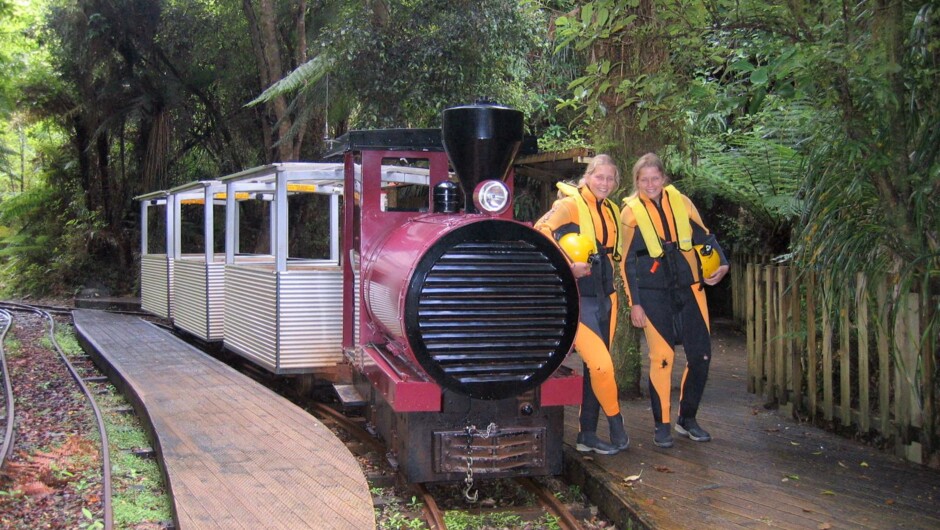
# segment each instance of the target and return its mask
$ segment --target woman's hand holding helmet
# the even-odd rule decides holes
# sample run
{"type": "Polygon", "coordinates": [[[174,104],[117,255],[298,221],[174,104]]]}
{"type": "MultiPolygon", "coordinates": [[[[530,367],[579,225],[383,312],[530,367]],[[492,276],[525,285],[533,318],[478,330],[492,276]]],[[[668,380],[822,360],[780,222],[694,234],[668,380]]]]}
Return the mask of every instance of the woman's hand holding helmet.
{"type": "Polygon", "coordinates": [[[703,281],[706,285],[713,286],[719,283],[728,271],[730,267],[727,265],[720,265],[712,275],[704,279],[703,281]]]}
{"type": "Polygon", "coordinates": [[[577,279],[587,276],[591,275],[591,264],[583,262],[573,262],[571,265],[571,269],[574,277],[577,279]]]}

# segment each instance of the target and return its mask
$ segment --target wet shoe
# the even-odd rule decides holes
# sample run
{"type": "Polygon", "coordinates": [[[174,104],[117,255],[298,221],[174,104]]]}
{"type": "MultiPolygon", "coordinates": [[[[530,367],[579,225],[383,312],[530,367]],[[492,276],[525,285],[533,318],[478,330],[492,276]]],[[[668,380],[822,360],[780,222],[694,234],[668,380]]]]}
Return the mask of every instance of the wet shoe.
{"type": "Polygon", "coordinates": [[[692,440],[698,442],[707,442],[711,440],[710,434],[700,427],[695,419],[696,418],[684,418],[680,417],[677,421],[676,426],[676,432],[682,436],[686,436],[692,440]]]}
{"type": "Polygon", "coordinates": [[[602,441],[594,432],[581,432],[578,434],[576,448],[578,452],[595,452],[599,454],[609,455],[616,454],[618,451],[617,447],[602,441]]]}
{"type": "Polygon", "coordinates": [[[673,438],[671,435],[671,424],[667,423],[657,423],[655,427],[654,442],[655,445],[662,448],[668,448],[673,447],[674,443],[673,438]]]}
{"type": "Polygon", "coordinates": [[[609,427],[611,443],[617,450],[622,451],[628,449],[630,441],[629,436],[626,432],[624,426],[622,414],[618,414],[614,416],[608,416],[609,427]]]}

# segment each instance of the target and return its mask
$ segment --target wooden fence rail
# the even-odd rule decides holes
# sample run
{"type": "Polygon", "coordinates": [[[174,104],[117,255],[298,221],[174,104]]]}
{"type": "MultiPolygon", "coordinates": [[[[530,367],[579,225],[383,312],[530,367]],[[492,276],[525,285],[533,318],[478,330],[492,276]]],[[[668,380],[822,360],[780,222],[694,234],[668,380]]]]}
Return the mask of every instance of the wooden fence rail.
{"type": "Polygon", "coordinates": [[[925,332],[928,303],[937,304],[937,299],[923,301],[917,293],[895,293],[896,285],[886,282],[874,285],[862,274],[845,274],[834,286],[831,279],[819,280],[815,274],[796,270],[793,266],[741,262],[732,265],[733,316],[745,326],[748,354],[748,390],[795,414],[845,429],[850,427],[862,436],[892,444],[898,455],[920,463],[936,451],[937,432],[935,382],[937,338],[925,332]]]}

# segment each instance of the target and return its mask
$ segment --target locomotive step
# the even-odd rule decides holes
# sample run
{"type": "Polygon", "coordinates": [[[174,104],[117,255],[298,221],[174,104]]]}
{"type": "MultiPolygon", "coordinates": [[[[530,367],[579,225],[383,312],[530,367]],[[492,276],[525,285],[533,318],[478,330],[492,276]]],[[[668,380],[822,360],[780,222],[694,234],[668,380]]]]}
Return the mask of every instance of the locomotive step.
{"type": "Polygon", "coordinates": [[[341,403],[344,408],[351,408],[362,407],[366,405],[366,401],[356,389],[353,385],[345,384],[334,384],[333,386],[341,403]]]}

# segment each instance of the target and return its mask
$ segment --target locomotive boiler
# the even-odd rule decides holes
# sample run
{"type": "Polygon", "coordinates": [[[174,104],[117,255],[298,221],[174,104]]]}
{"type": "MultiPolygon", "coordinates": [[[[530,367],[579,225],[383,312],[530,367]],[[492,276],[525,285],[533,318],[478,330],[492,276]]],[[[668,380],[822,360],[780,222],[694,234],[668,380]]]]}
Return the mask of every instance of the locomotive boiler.
{"type": "MultiPolygon", "coordinates": [[[[522,112],[492,104],[475,104],[444,110],[441,134],[444,153],[394,153],[398,158],[430,157],[432,205],[431,211],[408,215],[376,211],[366,182],[362,182],[362,204],[347,193],[345,210],[360,214],[359,231],[346,239],[353,243],[350,276],[357,261],[362,302],[358,339],[347,342],[346,351],[357,372],[357,389],[369,399],[369,418],[395,454],[405,475],[414,482],[447,481],[474,477],[560,474],[564,406],[580,400],[580,378],[561,366],[572,345],[578,322],[577,288],[566,259],[553,242],[527,225],[512,219],[512,162],[523,138],[522,112]],[[459,183],[435,172],[435,159],[447,156],[459,183]]],[[[369,152],[360,150],[364,181],[368,178],[369,152]]],[[[346,164],[354,163],[351,149],[346,156],[346,164]]]]}

